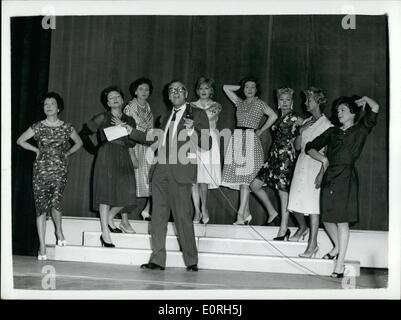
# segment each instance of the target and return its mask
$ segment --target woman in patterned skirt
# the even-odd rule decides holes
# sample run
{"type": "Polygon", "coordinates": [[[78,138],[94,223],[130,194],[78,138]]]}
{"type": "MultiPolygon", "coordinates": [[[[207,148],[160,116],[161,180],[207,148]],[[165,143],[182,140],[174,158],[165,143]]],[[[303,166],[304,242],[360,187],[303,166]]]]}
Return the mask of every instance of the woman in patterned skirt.
{"type": "Polygon", "coordinates": [[[224,85],[223,89],[236,108],[236,112],[237,124],[233,134],[230,139],[227,150],[225,155],[223,172],[222,185],[236,190],[240,190],[240,206],[238,210],[237,220],[233,224],[249,224],[252,218],[249,209],[249,197],[250,191],[249,186],[255,177],[260,168],[263,166],[264,156],[260,138],[261,134],[273,125],[277,118],[275,112],[263,101],[259,98],[260,92],[259,86],[256,80],[252,78],[247,78],[242,80],[240,86],[232,85],[224,85]],[[269,117],[262,127],[258,129],[261,119],[265,114],[269,117]]]}
{"type": "MultiPolygon", "coordinates": [[[[102,104],[110,110],[94,116],[90,121],[85,124],[83,129],[80,133],[86,149],[92,153],[97,153],[94,169],[93,180],[93,208],[99,209],[102,234],[100,238],[102,245],[109,247],[114,247],[110,237],[110,232],[117,232],[121,233],[122,231],[114,226],[113,217],[125,207],[130,207],[132,208],[136,206],[136,186],[134,177],[135,173],[133,164],[130,157],[128,149],[134,147],[137,141],[142,142],[146,141],[146,134],[136,129],[129,135],[122,136],[116,139],[108,139],[106,135],[105,130],[116,125],[116,122],[123,122],[133,128],[136,127],[135,120],[122,112],[123,104],[123,92],[118,86],[111,86],[104,89],[101,94],[102,104]],[[99,145],[95,147],[89,136],[95,133],[98,134],[99,145]]],[[[120,227],[124,232],[133,233],[135,232],[130,225],[127,214],[123,213],[120,227]]]]}
{"type": "MultiPolygon", "coordinates": [[[[131,83],[129,89],[132,99],[124,109],[123,112],[134,119],[138,130],[146,132],[154,127],[154,120],[150,105],[147,101],[153,90],[153,86],[151,80],[144,78],[139,78],[131,83]]],[[[151,220],[150,211],[150,194],[149,173],[153,157],[152,158],[153,152],[149,152],[151,147],[141,144],[136,144],[134,148],[129,149],[131,158],[135,168],[136,192],[137,197],[145,197],[147,198],[145,206],[141,213],[142,218],[145,220],[151,220]]]]}
{"type": "Polygon", "coordinates": [[[337,257],[336,265],[331,276],[335,278],[342,278],[344,274],[344,261],[349,239],[349,223],[354,223],[358,221],[358,188],[358,175],[354,164],[360,156],[368,135],[376,124],[379,106],[374,100],[365,96],[361,98],[355,97],[341,97],[334,102],[334,107],[340,126],[331,127],[306,145],[305,152],[314,159],[322,163],[323,170],[320,171],[317,177],[317,186],[321,186],[321,192],[320,196],[322,221],[328,234],[334,245],[333,249],[326,255],[330,257],[337,257]],[[357,123],[361,106],[366,112],[365,116],[357,123]],[[327,146],[326,156],[318,151],[327,146]]]}
{"type": "Polygon", "coordinates": [[[199,223],[201,220],[203,224],[207,224],[209,220],[209,215],[207,209],[207,197],[208,189],[214,189],[218,188],[221,182],[220,148],[218,136],[216,129],[219,114],[223,107],[217,102],[212,100],[216,88],[214,80],[210,78],[201,77],[197,82],[196,87],[196,92],[199,99],[191,104],[193,107],[205,110],[209,120],[210,132],[212,139],[212,145],[211,150],[198,150],[197,157],[198,162],[197,169],[197,183],[193,185],[192,196],[195,209],[194,223],[199,223]]]}
{"type": "MultiPolygon", "coordinates": [[[[298,256],[308,258],[317,254],[317,238],[319,225],[320,203],[320,189],[315,186],[315,179],[321,168],[320,162],[315,160],[305,153],[305,147],[307,143],[311,141],[332,126],[331,123],[322,112],[323,107],[327,102],[324,92],[320,88],[310,87],[304,91],[306,100],[305,101],[306,110],[312,115],[305,120],[294,143],[297,150],[301,150],[294,171],[289,195],[288,210],[294,214],[299,224],[299,228],[289,240],[292,241],[298,241],[306,236],[308,231],[304,216],[308,214],[310,223],[310,231],[308,245],[304,253],[302,253],[298,256]]],[[[319,151],[324,155],[324,149],[319,151]]]]}
{"type": "Polygon", "coordinates": [[[56,92],[50,92],[45,95],[43,105],[43,110],[46,116],[45,120],[37,122],[30,127],[18,138],[17,143],[24,149],[32,151],[36,153],[36,158],[33,168],[33,188],[37,219],[36,223],[39,239],[40,248],[38,254],[38,260],[47,260],[46,253],[45,237],[46,229],[46,216],[51,213],[54,223],[58,247],[67,245],[62,230],[62,210],[63,192],[66,186],[68,171],[68,157],[77,151],[82,145],[82,141],[72,125],[61,121],[58,116],[64,107],[62,98],[56,92]],[[26,141],[33,137],[37,142],[38,148],[26,141]],[[73,140],[74,144],[70,149],[69,139],[73,140]]]}
{"type": "Polygon", "coordinates": [[[277,217],[278,213],[274,208],[268,196],[262,188],[265,184],[274,189],[278,190],[280,200],[281,222],[277,237],[273,240],[283,240],[289,237],[288,220],[289,214],[287,209],[289,188],[296,159],[296,155],[293,143],[297,134],[297,126],[301,124],[303,120],[293,112],[293,90],[290,88],[281,88],[277,90],[278,107],[280,110],[280,117],[272,127],[272,144],[267,162],[264,165],[251,185],[252,190],[268,210],[269,216],[267,223],[271,223],[277,217]]]}

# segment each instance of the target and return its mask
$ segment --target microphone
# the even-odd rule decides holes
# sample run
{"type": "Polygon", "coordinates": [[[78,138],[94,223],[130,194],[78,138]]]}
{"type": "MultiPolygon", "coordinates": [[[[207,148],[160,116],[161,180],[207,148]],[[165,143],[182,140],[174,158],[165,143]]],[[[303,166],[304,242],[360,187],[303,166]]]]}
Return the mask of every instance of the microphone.
{"type": "Polygon", "coordinates": [[[189,104],[186,108],[185,114],[185,118],[192,120],[193,120],[192,106],[189,104]]]}

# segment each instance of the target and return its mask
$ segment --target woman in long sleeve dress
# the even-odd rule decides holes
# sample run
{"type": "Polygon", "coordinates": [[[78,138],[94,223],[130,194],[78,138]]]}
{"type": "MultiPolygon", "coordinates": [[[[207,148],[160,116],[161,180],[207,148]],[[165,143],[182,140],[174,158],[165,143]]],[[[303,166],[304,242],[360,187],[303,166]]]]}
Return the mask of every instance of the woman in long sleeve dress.
{"type": "Polygon", "coordinates": [[[322,134],[306,145],[305,150],[311,157],[321,162],[323,168],[317,178],[317,184],[321,186],[321,213],[325,228],[334,245],[333,249],[328,254],[332,256],[337,256],[337,260],[332,277],[339,278],[344,277],[344,261],[349,239],[349,223],[358,222],[358,178],[355,163],[361,153],[367,137],[371,130],[375,126],[379,109],[379,105],[369,97],[365,97],[359,99],[346,97],[341,97],[335,101],[334,105],[340,125],[328,129],[322,134]],[[362,119],[357,123],[361,107],[367,112],[362,119]],[[327,146],[326,156],[318,151],[327,146]]]}
{"type": "Polygon", "coordinates": [[[36,158],[33,169],[33,188],[36,211],[36,222],[40,246],[38,254],[38,260],[47,260],[46,251],[45,239],[46,227],[46,215],[51,214],[55,225],[57,242],[56,245],[63,246],[67,245],[62,229],[62,209],[63,193],[67,182],[68,170],[68,158],[82,146],[82,141],[72,125],[59,119],[59,113],[63,110],[64,106],[62,98],[56,92],[50,92],[45,95],[43,103],[43,110],[46,116],[45,120],[37,122],[30,127],[18,138],[17,143],[24,149],[32,151],[36,153],[36,158]],[[34,137],[38,144],[38,148],[26,141],[34,137]],[[69,142],[70,139],[75,143],[70,149],[69,142]]]}
{"type": "Polygon", "coordinates": [[[250,183],[252,182],[264,162],[264,157],[263,150],[260,139],[261,134],[273,125],[277,118],[276,113],[263,101],[259,98],[260,92],[259,86],[256,80],[252,78],[247,78],[242,80],[240,86],[232,85],[224,85],[223,89],[236,108],[236,116],[237,120],[236,127],[233,134],[230,139],[225,155],[222,182],[222,185],[236,190],[240,190],[240,206],[237,213],[237,220],[233,223],[240,225],[249,224],[252,218],[249,208],[250,183]],[[268,116],[267,120],[261,128],[259,128],[260,122],[264,115],[268,116]]]}
{"type": "Polygon", "coordinates": [[[280,111],[280,118],[276,121],[272,127],[272,144],[267,160],[251,184],[251,188],[254,193],[262,202],[268,211],[269,217],[266,223],[270,223],[276,218],[278,214],[274,208],[268,195],[261,187],[267,185],[278,192],[280,200],[281,216],[281,222],[277,237],[273,240],[283,240],[289,237],[288,220],[289,214],[287,209],[288,201],[288,194],[296,159],[296,154],[293,143],[297,134],[297,129],[303,120],[293,110],[293,90],[290,88],[278,88],[277,93],[278,107],[280,111]]]}
{"type": "MultiPolygon", "coordinates": [[[[309,216],[310,224],[310,231],[308,245],[304,253],[299,254],[302,257],[311,257],[317,253],[317,237],[319,224],[320,202],[320,189],[315,186],[315,179],[321,168],[321,164],[317,161],[305,153],[305,147],[307,143],[311,141],[332,126],[331,122],[327,118],[322,112],[322,109],[327,102],[324,92],[320,88],[310,87],[304,91],[306,100],[305,101],[306,110],[312,115],[304,121],[294,144],[297,150],[301,150],[294,171],[289,194],[288,210],[294,214],[299,224],[299,227],[295,234],[288,240],[293,241],[298,241],[304,238],[308,233],[308,228],[306,224],[304,216],[309,216]]],[[[325,153],[324,149],[319,152],[325,153]]]]}
{"type": "Polygon", "coordinates": [[[195,209],[194,223],[199,223],[201,220],[203,224],[207,224],[209,220],[209,215],[207,209],[207,199],[208,189],[215,189],[219,187],[221,183],[220,149],[219,144],[218,134],[215,132],[219,114],[223,107],[217,102],[212,100],[216,88],[214,80],[210,78],[201,77],[197,82],[196,87],[196,92],[199,99],[191,104],[193,107],[205,110],[209,120],[210,132],[212,139],[212,143],[211,150],[203,150],[199,149],[197,153],[198,166],[197,167],[197,183],[193,185],[192,196],[195,209]]]}
{"type": "MultiPolygon", "coordinates": [[[[137,141],[141,142],[145,141],[146,134],[138,130],[134,130],[131,134],[109,141],[106,136],[105,129],[112,127],[115,123],[115,118],[119,119],[133,128],[136,127],[135,120],[122,112],[123,102],[123,92],[118,86],[112,86],[103,90],[101,95],[103,104],[110,110],[94,116],[84,127],[80,134],[85,146],[88,150],[97,153],[94,170],[93,179],[93,208],[99,209],[102,234],[100,238],[102,245],[113,247],[109,232],[116,232],[116,228],[113,224],[112,218],[123,208],[129,206],[134,207],[136,204],[136,186],[135,179],[131,179],[135,174],[134,167],[129,154],[128,149],[134,147],[137,141]],[[95,148],[89,136],[95,133],[98,134],[99,145],[95,148]]],[[[120,228],[127,229],[130,227],[127,214],[122,214],[122,219],[120,228]]]]}

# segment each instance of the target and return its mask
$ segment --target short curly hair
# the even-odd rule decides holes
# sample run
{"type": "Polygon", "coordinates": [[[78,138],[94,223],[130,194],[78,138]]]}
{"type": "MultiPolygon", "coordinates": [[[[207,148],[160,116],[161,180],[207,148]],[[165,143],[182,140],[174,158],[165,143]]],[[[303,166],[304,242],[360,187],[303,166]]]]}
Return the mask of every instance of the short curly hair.
{"type": "Polygon", "coordinates": [[[108,94],[113,91],[115,91],[119,93],[121,96],[123,100],[124,98],[124,94],[122,90],[119,86],[113,85],[102,90],[101,94],[100,96],[102,105],[107,109],[109,109],[109,107],[107,103],[108,101],[108,94]]]}
{"type": "Polygon", "coordinates": [[[319,106],[319,107],[327,104],[328,100],[327,101],[326,93],[323,89],[316,87],[312,86],[308,88],[302,91],[307,99],[310,96],[312,96],[315,101],[319,106]]]}
{"type": "Polygon", "coordinates": [[[143,77],[142,77],[135,80],[131,83],[129,87],[129,91],[131,95],[131,98],[133,98],[136,96],[135,92],[139,86],[143,84],[147,84],[149,87],[149,96],[152,94],[153,90],[153,85],[151,80],[147,78],[143,77]]]}
{"type": "Polygon", "coordinates": [[[64,110],[64,102],[62,98],[58,93],[54,92],[49,92],[45,94],[41,100],[41,108],[45,107],[44,106],[44,103],[46,99],[50,98],[54,98],[56,100],[57,106],[59,110],[59,114],[60,113],[64,110]]]}
{"type": "Polygon", "coordinates": [[[195,88],[197,96],[199,97],[199,90],[201,85],[203,84],[207,84],[211,89],[211,93],[210,97],[213,98],[216,91],[216,85],[214,79],[205,77],[201,77],[197,80],[195,88]]]}
{"type": "Polygon", "coordinates": [[[280,87],[279,90],[278,88],[276,93],[278,100],[280,96],[284,94],[289,94],[291,97],[292,99],[294,92],[294,90],[288,87],[280,87]]]}
{"type": "Polygon", "coordinates": [[[358,120],[360,115],[361,109],[355,102],[355,100],[359,99],[362,97],[355,95],[354,95],[350,97],[346,96],[342,96],[336,99],[333,103],[333,109],[337,114],[339,106],[342,105],[346,105],[349,109],[352,114],[355,114],[354,122],[358,122],[356,121],[358,120]]]}

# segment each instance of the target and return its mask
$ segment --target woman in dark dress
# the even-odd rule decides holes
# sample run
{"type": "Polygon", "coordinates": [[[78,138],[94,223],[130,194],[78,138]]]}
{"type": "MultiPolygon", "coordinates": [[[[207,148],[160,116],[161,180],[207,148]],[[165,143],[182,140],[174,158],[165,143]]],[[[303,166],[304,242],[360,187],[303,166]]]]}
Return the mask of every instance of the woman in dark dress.
{"type": "Polygon", "coordinates": [[[325,228],[334,245],[333,249],[323,258],[330,259],[338,258],[334,271],[331,276],[335,278],[341,278],[344,274],[344,261],[349,239],[349,223],[358,222],[358,178],[355,163],[361,153],[367,137],[376,122],[379,105],[369,97],[365,96],[359,99],[347,97],[341,97],[335,101],[334,106],[340,125],[330,128],[305,146],[305,152],[322,163],[322,169],[317,176],[316,183],[317,187],[321,186],[321,213],[325,228]],[[360,107],[366,111],[364,117],[357,123],[360,112],[360,107]],[[317,152],[327,145],[326,155],[317,152]]]}
{"type": "Polygon", "coordinates": [[[18,138],[17,143],[24,149],[32,151],[36,153],[36,158],[33,168],[33,188],[37,219],[36,222],[40,246],[38,254],[38,260],[47,260],[46,251],[45,239],[46,227],[46,216],[51,213],[55,226],[56,236],[57,240],[56,245],[63,246],[67,244],[62,231],[62,210],[63,192],[67,183],[68,167],[68,158],[82,146],[82,142],[74,128],[70,123],[65,123],[59,119],[59,114],[64,108],[63,100],[56,92],[50,92],[45,95],[43,103],[43,110],[46,116],[45,120],[37,122],[30,127],[18,138]],[[38,148],[26,141],[32,138],[38,141],[38,148]],[[75,144],[70,148],[69,142],[70,138],[75,144]]]}
{"type": "MultiPolygon", "coordinates": [[[[137,142],[145,141],[146,134],[137,130],[133,130],[130,135],[126,135],[119,138],[108,141],[104,130],[114,126],[115,122],[113,119],[116,118],[129,125],[133,128],[136,128],[135,120],[122,112],[123,106],[123,92],[118,86],[110,86],[102,91],[101,95],[102,103],[109,108],[109,111],[94,116],[90,121],[85,124],[83,129],[80,133],[85,147],[89,152],[97,154],[94,170],[93,181],[93,205],[95,209],[99,208],[102,232],[100,239],[103,245],[110,247],[115,247],[111,242],[109,231],[114,232],[121,232],[121,230],[115,227],[112,219],[116,213],[125,207],[134,207],[136,204],[136,188],[134,167],[129,154],[128,148],[133,148],[137,142]],[[99,145],[95,147],[89,136],[95,133],[98,134],[99,145]]],[[[127,214],[122,214],[122,219],[120,228],[127,230],[132,228],[129,223],[127,214]]]]}

